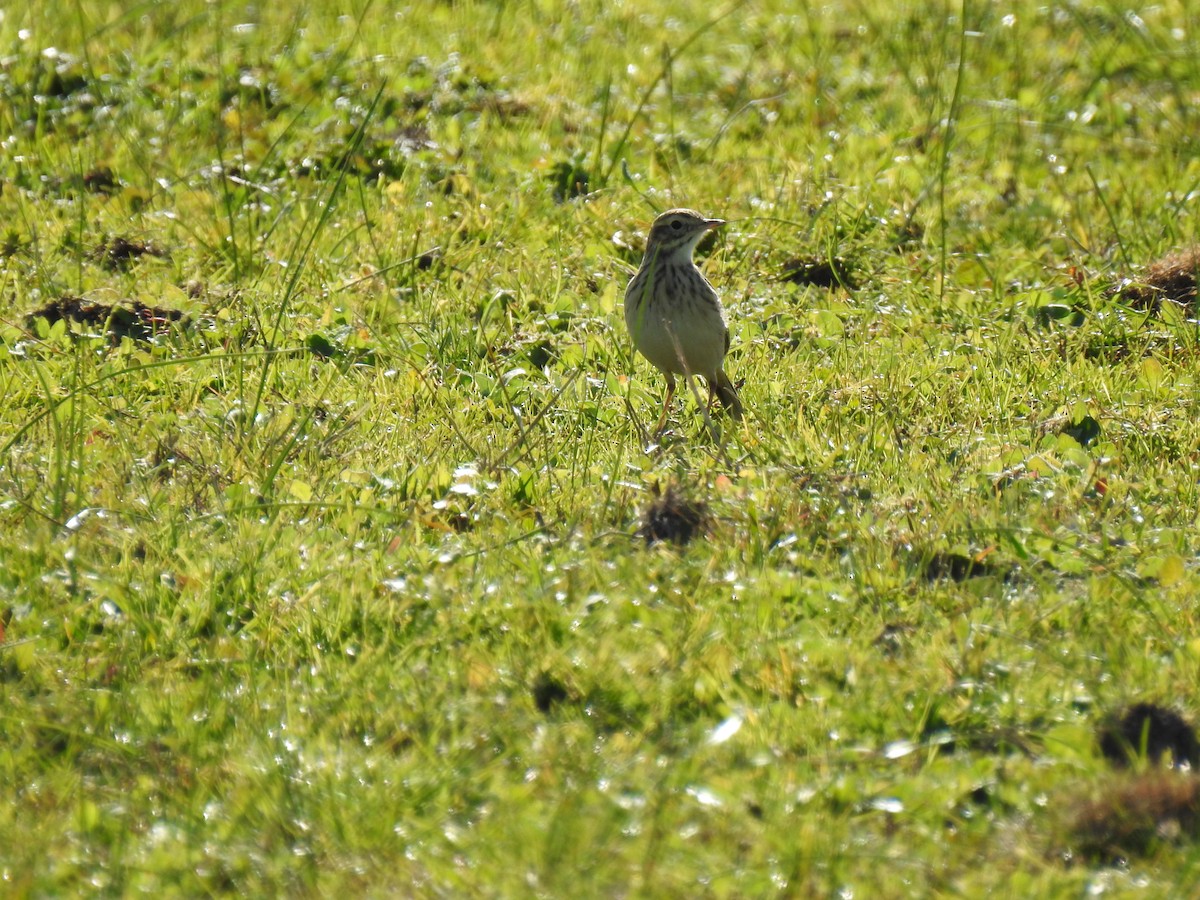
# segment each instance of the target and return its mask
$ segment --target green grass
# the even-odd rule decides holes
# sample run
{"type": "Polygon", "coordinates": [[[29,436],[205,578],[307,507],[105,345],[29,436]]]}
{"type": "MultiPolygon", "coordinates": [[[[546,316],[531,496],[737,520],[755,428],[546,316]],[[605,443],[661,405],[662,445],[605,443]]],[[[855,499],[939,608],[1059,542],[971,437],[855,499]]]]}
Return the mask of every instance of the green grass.
{"type": "Polygon", "coordinates": [[[0,20],[0,622],[0,881],[6,895],[567,896],[1184,896],[1200,877],[1200,846],[1188,832],[1112,858],[1089,850],[1076,811],[1125,782],[1099,754],[1094,731],[1105,716],[1136,699],[1200,711],[1198,329],[1188,310],[1135,311],[1106,290],[1160,255],[1195,242],[1194,197],[1200,186],[1200,16],[1175,0],[1132,14],[1119,4],[876,4],[528,3],[75,3],[7,5],[0,20]],[[686,391],[661,442],[650,442],[663,378],[630,352],[619,298],[656,210],[690,205],[732,223],[701,256],[727,304],[748,422],[710,432],[686,391]],[[59,297],[183,311],[189,322],[151,340],[107,338],[103,325],[26,320],[59,297]],[[709,536],[686,547],[647,545],[635,532],[655,489],[674,484],[709,508],[709,536]],[[799,286],[780,278],[791,259],[845,260],[858,288],[799,286]],[[153,252],[114,260],[116,237],[153,252]]]}

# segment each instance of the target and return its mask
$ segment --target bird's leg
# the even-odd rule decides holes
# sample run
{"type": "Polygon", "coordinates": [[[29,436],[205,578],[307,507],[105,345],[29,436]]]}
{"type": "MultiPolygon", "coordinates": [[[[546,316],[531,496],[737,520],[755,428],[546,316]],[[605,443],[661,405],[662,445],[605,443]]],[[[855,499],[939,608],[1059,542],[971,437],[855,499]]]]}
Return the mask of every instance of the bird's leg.
{"type": "Polygon", "coordinates": [[[667,387],[662,414],[658,423],[655,434],[661,435],[665,426],[667,419],[671,402],[673,398],[676,386],[675,378],[672,374],[666,373],[667,387]]]}

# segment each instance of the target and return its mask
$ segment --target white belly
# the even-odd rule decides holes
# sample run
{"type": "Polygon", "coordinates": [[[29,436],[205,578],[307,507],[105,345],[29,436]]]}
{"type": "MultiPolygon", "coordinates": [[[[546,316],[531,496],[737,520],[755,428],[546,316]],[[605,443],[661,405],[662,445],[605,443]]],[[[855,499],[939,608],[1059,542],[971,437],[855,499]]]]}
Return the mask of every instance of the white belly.
{"type": "Polygon", "coordinates": [[[661,371],[684,375],[685,370],[711,380],[721,368],[726,348],[726,326],[720,305],[715,299],[694,302],[681,306],[664,302],[646,302],[637,307],[627,296],[625,312],[626,323],[634,344],[638,351],[661,371]]]}

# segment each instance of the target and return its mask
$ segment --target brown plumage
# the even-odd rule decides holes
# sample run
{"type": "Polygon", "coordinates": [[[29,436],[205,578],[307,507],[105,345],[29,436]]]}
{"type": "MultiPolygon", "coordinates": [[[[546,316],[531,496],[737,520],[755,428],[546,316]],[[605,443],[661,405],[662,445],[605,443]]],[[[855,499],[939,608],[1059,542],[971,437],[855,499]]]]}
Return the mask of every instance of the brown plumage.
{"type": "Polygon", "coordinates": [[[671,209],[659,215],[652,225],[641,265],[625,291],[625,321],[636,349],[667,377],[667,391],[658,430],[662,430],[676,386],[675,375],[701,375],[709,386],[709,404],[716,397],[736,421],[743,417],[743,407],[735,387],[722,367],[729,345],[729,333],[719,296],[695,265],[692,256],[695,246],[707,232],[724,224],[722,219],[709,219],[690,209],[671,209]]]}

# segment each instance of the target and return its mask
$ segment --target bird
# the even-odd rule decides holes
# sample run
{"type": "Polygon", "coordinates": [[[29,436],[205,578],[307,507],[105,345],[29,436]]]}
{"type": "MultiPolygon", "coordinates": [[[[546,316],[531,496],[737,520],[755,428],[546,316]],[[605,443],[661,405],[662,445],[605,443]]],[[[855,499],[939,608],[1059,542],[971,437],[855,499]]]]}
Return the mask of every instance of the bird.
{"type": "Polygon", "coordinates": [[[719,295],[693,262],[693,249],[707,233],[726,224],[722,219],[708,218],[691,209],[677,208],[663,212],[652,222],[642,263],[627,286],[624,298],[624,318],[635,349],[665,375],[667,386],[663,411],[656,431],[662,432],[676,387],[675,375],[702,375],[709,388],[709,409],[715,396],[735,421],[743,418],[743,405],[734,385],[722,366],[731,341],[719,295]]]}

